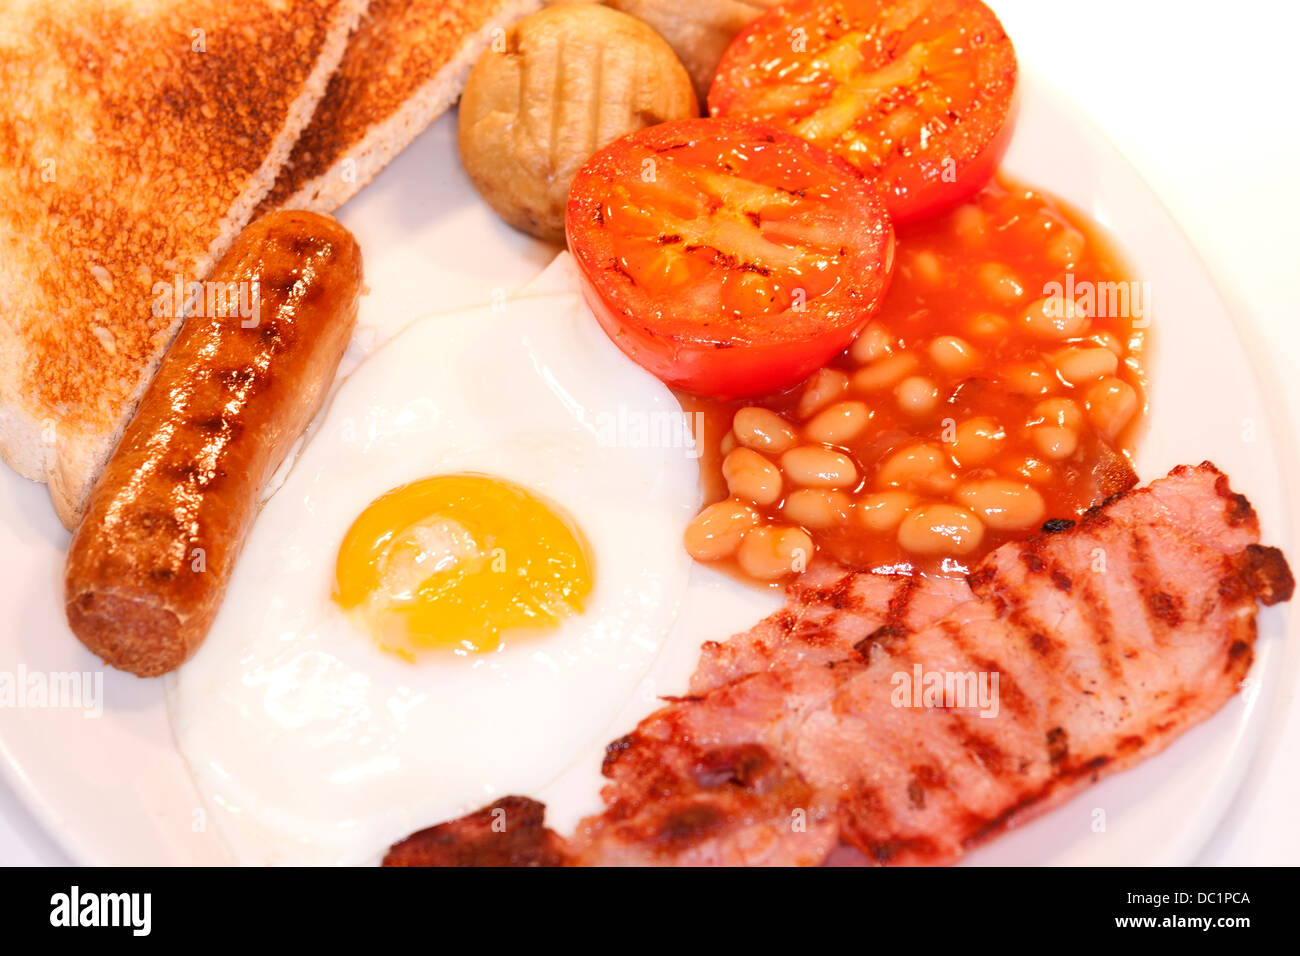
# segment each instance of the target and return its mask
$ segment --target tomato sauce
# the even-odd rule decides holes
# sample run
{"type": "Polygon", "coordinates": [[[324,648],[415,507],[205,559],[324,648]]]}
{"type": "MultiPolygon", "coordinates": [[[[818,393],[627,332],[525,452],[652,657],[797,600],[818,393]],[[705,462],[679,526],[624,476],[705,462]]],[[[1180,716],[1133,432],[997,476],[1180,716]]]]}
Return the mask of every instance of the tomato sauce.
{"type": "Polygon", "coordinates": [[[679,396],[688,411],[698,412],[706,502],[730,501],[757,527],[802,529],[815,554],[798,553],[786,574],[738,553],[710,562],[748,577],[777,581],[819,556],[857,568],[963,575],[975,561],[1007,540],[1027,537],[1049,518],[1071,518],[1137,481],[1129,461],[1147,404],[1143,363],[1151,305],[1144,285],[1131,281],[1127,268],[1098,227],[1057,199],[1001,178],[943,217],[899,229],[895,275],[882,307],[855,343],[799,387],[754,402],[722,402],[679,396]],[[789,430],[779,443],[759,442],[740,410],[755,406],[778,414],[789,430]],[[779,492],[753,492],[755,468],[780,471],[779,492]],[[820,457],[808,448],[837,453],[840,468],[808,468],[820,457]]]}

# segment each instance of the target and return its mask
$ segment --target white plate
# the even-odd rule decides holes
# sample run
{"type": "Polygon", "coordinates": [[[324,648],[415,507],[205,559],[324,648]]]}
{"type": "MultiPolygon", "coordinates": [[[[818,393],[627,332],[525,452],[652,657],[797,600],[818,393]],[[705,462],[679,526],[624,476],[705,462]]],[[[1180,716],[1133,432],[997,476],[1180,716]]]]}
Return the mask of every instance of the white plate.
{"type": "MultiPolygon", "coordinates": [[[[0,707],[0,765],[12,786],[60,845],[78,862],[110,864],[213,863],[229,859],[211,829],[172,741],[159,684],[104,670],[66,630],[60,602],[62,557],[68,538],[53,516],[44,490],[4,471],[0,475],[0,603],[11,611],[0,627],[0,675],[77,673],[102,674],[103,714],[95,718],[73,708],[0,707]]],[[[1269,404],[1229,316],[1189,243],[1132,168],[1060,95],[1034,75],[1025,75],[1019,128],[1005,166],[1009,173],[1066,198],[1110,229],[1154,295],[1154,349],[1149,353],[1153,410],[1137,464],[1144,481],[1157,477],[1177,463],[1213,460],[1256,505],[1268,543],[1290,546],[1286,490],[1269,404]]],[[[1185,735],[1163,754],[1086,792],[1072,802],[970,855],[971,864],[1188,864],[1221,819],[1274,709],[1283,639],[1298,617],[1283,608],[1261,612],[1257,659],[1249,686],[1210,721],[1185,735]]],[[[548,262],[552,251],[503,227],[476,198],[458,165],[454,147],[455,118],[441,119],[339,215],[361,240],[371,292],[361,315],[382,339],[418,315],[492,301],[519,289],[548,262]]],[[[722,638],[756,620],[772,601],[698,568],[677,628],[645,689],[667,694],[684,687],[701,640],[722,638]]],[[[595,753],[588,770],[565,777],[563,803],[595,805],[599,780],[595,753]]],[[[631,701],[611,740],[655,705],[649,692],[631,701]]]]}

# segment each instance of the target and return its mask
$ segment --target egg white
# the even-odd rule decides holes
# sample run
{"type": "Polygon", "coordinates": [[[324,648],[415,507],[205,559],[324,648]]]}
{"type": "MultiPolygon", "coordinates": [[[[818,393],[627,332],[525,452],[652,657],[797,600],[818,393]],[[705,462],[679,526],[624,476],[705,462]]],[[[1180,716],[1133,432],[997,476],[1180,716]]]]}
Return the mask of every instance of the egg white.
{"type": "Polygon", "coordinates": [[[511,300],[504,307],[428,317],[377,350],[342,384],[293,468],[254,524],[215,626],[198,654],[169,681],[168,702],[174,734],[219,832],[242,863],[373,863],[394,840],[510,793],[536,794],[615,734],[611,725],[632,699],[667,639],[685,592],[690,567],[680,537],[701,502],[695,451],[627,422],[682,415],[672,393],[615,349],[574,293],[511,300]],[[546,635],[506,640],[501,650],[476,656],[433,651],[412,664],[382,651],[351,624],[330,598],[338,546],[351,523],[375,497],[411,480],[460,471],[484,472],[521,484],[566,510],[588,538],[595,580],[584,611],[546,635]]]}

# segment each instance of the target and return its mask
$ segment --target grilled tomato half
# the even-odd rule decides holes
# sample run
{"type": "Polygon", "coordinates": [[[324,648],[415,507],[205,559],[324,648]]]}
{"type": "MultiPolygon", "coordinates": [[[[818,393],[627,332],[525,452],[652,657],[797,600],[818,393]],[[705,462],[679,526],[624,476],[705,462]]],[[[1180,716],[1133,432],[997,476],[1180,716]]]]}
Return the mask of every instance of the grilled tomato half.
{"type": "Polygon", "coordinates": [[[592,157],[574,178],[566,215],[567,242],[581,273],[584,295],[608,335],[626,354],[670,386],[698,395],[728,399],[771,393],[797,384],[849,344],[882,302],[893,266],[895,234],[878,193],[850,165],[805,140],[769,127],[733,120],[689,119],[647,128],[623,137],[592,157]]]}
{"type": "Polygon", "coordinates": [[[1017,64],[1012,44],[993,12],[978,0],[792,0],[757,19],[732,42],[719,66],[707,100],[712,115],[768,123],[812,141],[846,159],[879,185],[893,220],[899,224],[943,212],[974,194],[989,181],[1008,145],[1013,125],[1017,64]]]}

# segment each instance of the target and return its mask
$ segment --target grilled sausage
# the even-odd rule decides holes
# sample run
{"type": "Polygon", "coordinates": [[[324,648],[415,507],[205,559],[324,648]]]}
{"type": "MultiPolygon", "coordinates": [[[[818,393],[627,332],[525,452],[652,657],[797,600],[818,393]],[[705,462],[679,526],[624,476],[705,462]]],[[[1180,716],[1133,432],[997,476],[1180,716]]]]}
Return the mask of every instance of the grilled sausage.
{"type": "Polygon", "coordinates": [[[93,491],[66,558],[65,599],[69,625],[80,640],[110,665],[146,678],[174,670],[197,650],[209,630],[266,485],[322,403],[354,327],[362,279],[361,254],[353,235],[331,218],[305,211],[271,212],[245,229],[217,266],[206,288],[227,293],[215,314],[188,314],[93,491]],[[244,309],[229,307],[242,290],[244,309]]]}

